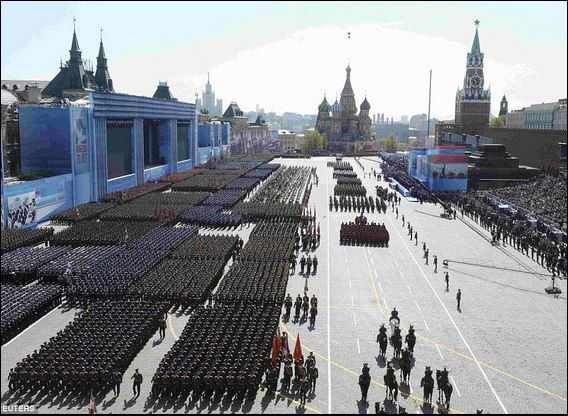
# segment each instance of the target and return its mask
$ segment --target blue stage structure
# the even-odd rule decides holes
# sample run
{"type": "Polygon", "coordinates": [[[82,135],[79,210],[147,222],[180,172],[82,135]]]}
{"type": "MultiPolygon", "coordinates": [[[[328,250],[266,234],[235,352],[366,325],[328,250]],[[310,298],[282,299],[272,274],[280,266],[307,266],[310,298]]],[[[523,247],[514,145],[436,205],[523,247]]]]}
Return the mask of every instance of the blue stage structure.
{"type": "Polygon", "coordinates": [[[210,155],[216,158],[228,156],[230,129],[229,123],[206,126],[210,131],[203,133],[209,145],[203,148],[198,145],[198,128],[195,104],[122,94],[92,92],[85,99],[66,105],[40,105],[24,104],[19,107],[22,173],[27,175],[52,176],[30,181],[6,185],[2,177],[2,225],[7,226],[32,226],[49,218],[52,214],[75,205],[99,201],[102,195],[156,180],[165,175],[188,169],[207,162],[210,155]],[[18,221],[13,221],[17,212],[18,221]]]}

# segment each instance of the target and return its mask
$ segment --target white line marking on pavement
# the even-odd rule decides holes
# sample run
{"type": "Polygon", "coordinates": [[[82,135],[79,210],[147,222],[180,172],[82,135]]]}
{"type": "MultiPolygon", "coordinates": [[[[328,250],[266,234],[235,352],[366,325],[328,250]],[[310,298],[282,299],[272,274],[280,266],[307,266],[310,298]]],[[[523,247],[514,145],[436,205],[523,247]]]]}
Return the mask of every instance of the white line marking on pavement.
{"type": "MultiPolygon", "coordinates": [[[[330,294],[330,219],[329,221],[330,215],[327,215],[327,333],[328,365],[327,373],[328,377],[328,413],[331,414],[332,412],[332,407],[331,380],[331,358],[330,351],[331,353],[330,342],[330,305],[331,301],[330,294]]],[[[329,177],[326,183],[326,199],[329,200],[329,177]]]]}
{"type": "Polygon", "coordinates": [[[406,285],[409,291],[409,293],[412,293],[411,288],[407,285],[406,285]]]}
{"type": "Polygon", "coordinates": [[[59,305],[35,322],[29,326],[4,345],[2,345],[2,348],[6,347],[26,332],[37,324],[56,310],[59,309],[59,305]]]}
{"type": "Polygon", "coordinates": [[[354,299],[352,295],[351,297],[351,303],[353,307],[354,305],[354,299]]]}
{"type": "Polygon", "coordinates": [[[459,388],[458,388],[456,383],[452,376],[450,376],[451,382],[452,380],[453,386],[454,386],[459,397],[461,397],[461,392],[460,394],[459,388]]]}
{"type": "Polygon", "coordinates": [[[439,348],[437,344],[436,347],[436,348],[442,360],[443,361],[444,361],[444,357],[443,357],[439,348]]]}
{"type": "Polygon", "coordinates": [[[409,386],[411,394],[413,394],[413,390],[412,385],[410,379],[409,380],[409,386]]]}
{"type": "Polygon", "coordinates": [[[359,354],[361,353],[360,346],[360,342],[358,337],[357,340],[357,346],[359,354]]]}
{"type": "Polygon", "coordinates": [[[371,263],[373,264],[373,268],[375,266],[374,263],[374,261],[372,257],[370,257],[371,263]]]}
{"type": "Polygon", "coordinates": [[[449,312],[419,264],[414,256],[411,252],[403,238],[400,235],[399,231],[394,225],[390,216],[387,216],[393,228],[402,242],[406,249],[418,268],[434,294],[438,300],[463,342],[491,390],[493,394],[497,400],[503,412],[508,414],[508,412],[487,376],[466,340],[449,312]]]}
{"type": "Polygon", "coordinates": [[[355,314],[353,314],[355,328],[357,326],[357,322],[355,314]]]}
{"type": "Polygon", "coordinates": [[[401,270],[399,270],[399,272],[403,279],[405,279],[405,275],[403,274],[401,270]]]}
{"type": "Polygon", "coordinates": [[[380,282],[378,282],[379,288],[382,294],[383,290],[380,282]]]}
{"type": "Polygon", "coordinates": [[[420,311],[420,308],[416,300],[414,301],[417,307],[418,311],[420,311]]]}
{"type": "Polygon", "coordinates": [[[386,301],[386,298],[384,298],[385,309],[386,307],[387,311],[389,309],[386,301]]]}
{"type": "Polygon", "coordinates": [[[431,331],[426,321],[424,319],[423,321],[428,331],[431,332],[431,331]]]}
{"type": "Polygon", "coordinates": [[[351,289],[352,287],[352,282],[353,281],[349,280],[349,285],[351,289]]]}
{"type": "Polygon", "coordinates": [[[389,248],[389,253],[390,253],[393,259],[396,266],[398,267],[399,265],[396,259],[392,253],[392,252],[389,248]]]}

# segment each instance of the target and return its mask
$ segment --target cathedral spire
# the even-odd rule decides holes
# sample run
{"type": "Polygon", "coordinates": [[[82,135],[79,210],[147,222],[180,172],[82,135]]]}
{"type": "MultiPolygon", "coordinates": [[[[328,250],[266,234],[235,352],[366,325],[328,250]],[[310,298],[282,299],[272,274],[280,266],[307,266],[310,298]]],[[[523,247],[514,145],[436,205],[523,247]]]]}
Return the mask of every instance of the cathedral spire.
{"type": "MultiPolygon", "coordinates": [[[[98,63],[101,60],[105,59],[105,61],[107,60],[106,59],[103,43],[102,36],[102,27],[100,30],[101,36],[100,41],[99,52],[97,58],[98,63]]],[[[105,62],[105,64],[107,63],[105,62]]]]}
{"type": "Polygon", "coordinates": [[[101,27],[100,32],[100,41],[99,52],[97,58],[97,66],[95,76],[95,81],[99,90],[101,91],[114,92],[113,84],[108,69],[107,60],[103,44],[102,35],[103,30],[101,27]]]}
{"type": "Polygon", "coordinates": [[[75,18],[73,18],[74,29],[73,34],[72,43],[70,51],[70,60],[73,61],[81,61],[81,52],[78,43],[75,26],[75,18]]]}

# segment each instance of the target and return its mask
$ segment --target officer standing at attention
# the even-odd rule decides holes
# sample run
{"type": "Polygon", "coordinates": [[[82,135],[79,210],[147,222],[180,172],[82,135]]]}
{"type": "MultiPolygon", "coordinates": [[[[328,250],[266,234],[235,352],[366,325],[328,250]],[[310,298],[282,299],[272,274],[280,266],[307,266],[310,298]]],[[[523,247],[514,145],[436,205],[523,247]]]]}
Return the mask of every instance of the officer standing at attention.
{"type": "Polygon", "coordinates": [[[135,372],[131,378],[132,379],[134,379],[133,384],[133,391],[136,398],[139,397],[140,393],[140,387],[143,381],[143,378],[141,373],[139,373],[139,369],[135,369],[135,372]]]}

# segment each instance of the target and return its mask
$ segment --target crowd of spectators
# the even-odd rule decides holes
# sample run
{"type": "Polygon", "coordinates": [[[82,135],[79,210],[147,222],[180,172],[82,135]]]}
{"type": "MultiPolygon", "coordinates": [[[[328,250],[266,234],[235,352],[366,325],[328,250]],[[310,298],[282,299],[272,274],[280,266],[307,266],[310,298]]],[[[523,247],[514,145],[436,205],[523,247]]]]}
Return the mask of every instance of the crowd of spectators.
{"type": "Polygon", "coordinates": [[[557,176],[543,174],[531,179],[528,183],[515,186],[496,189],[489,192],[501,199],[533,213],[536,216],[544,217],[557,223],[562,227],[567,224],[567,191],[568,193],[566,172],[562,172],[564,173],[557,176]]]}

